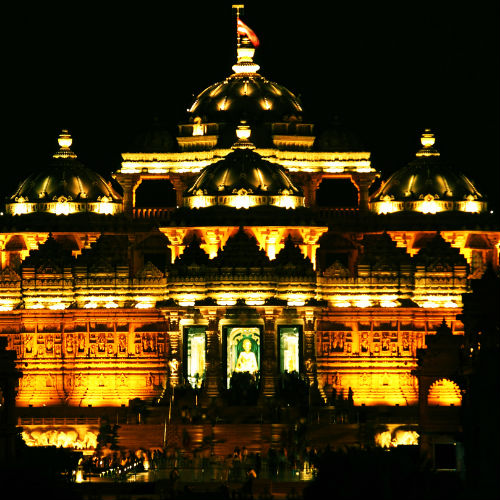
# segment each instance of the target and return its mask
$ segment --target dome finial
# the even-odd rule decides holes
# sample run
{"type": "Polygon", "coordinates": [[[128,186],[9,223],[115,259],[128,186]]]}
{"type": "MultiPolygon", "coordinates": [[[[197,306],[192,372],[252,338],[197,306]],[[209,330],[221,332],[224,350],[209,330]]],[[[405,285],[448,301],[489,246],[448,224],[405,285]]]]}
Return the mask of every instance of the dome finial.
{"type": "Polygon", "coordinates": [[[427,148],[432,147],[435,143],[435,139],[434,135],[431,131],[431,130],[427,128],[422,135],[421,139],[421,143],[424,148],[427,148]]]}
{"type": "Polygon", "coordinates": [[[251,149],[255,149],[255,145],[249,140],[251,134],[251,130],[250,126],[248,126],[246,121],[242,120],[238,126],[236,130],[236,136],[238,137],[238,141],[233,145],[233,149],[239,149],[244,148],[251,149]]]}
{"type": "Polygon", "coordinates": [[[435,140],[435,136],[428,127],[423,132],[420,140],[422,147],[417,153],[416,157],[429,156],[440,156],[440,153],[434,148],[435,140]]]}
{"type": "Polygon", "coordinates": [[[72,144],[72,138],[67,129],[63,129],[59,135],[58,142],[60,148],[58,152],[53,155],[54,158],[76,158],[77,156],[72,152],[70,148],[72,144]]]}

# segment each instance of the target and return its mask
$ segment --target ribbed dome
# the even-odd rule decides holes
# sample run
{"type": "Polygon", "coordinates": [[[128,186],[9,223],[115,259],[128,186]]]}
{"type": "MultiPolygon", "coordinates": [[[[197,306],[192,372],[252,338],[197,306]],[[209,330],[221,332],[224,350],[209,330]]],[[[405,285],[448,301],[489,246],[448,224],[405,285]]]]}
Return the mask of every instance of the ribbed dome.
{"type": "Polygon", "coordinates": [[[242,138],[233,146],[234,150],[223,159],[205,168],[195,182],[184,194],[185,204],[192,208],[197,208],[214,205],[228,205],[243,208],[259,205],[274,205],[292,208],[304,205],[304,199],[302,193],[290,180],[283,167],[265,160],[253,150],[253,145],[246,140],[249,135],[248,128],[243,126],[239,128],[239,134],[243,128],[248,133],[247,137],[242,138]]]}
{"type": "Polygon", "coordinates": [[[46,168],[39,172],[33,174],[20,184],[14,195],[10,197],[6,207],[8,213],[19,214],[34,212],[48,212],[60,214],[66,214],[87,211],[112,214],[120,212],[122,207],[121,196],[100,175],[84,166],[70,149],[72,140],[67,131],[63,130],[59,138],[60,149],[46,168]]]}
{"type": "Polygon", "coordinates": [[[257,73],[243,74],[235,73],[225,80],[212,85],[199,94],[189,111],[193,117],[200,116],[205,121],[238,123],[243,119],[253,123],[258,122],[267,122],[286,121],[293,117],[299,117],[302,113],[302,107],[299,99],[286,88],[265,78],[257,73]]]}
{"type": "Polygon", "coordinates": [[[432,133],[427,129],[423,135],[421,141],[423,146],[416,155],[416,159],[393,174],[371,198],[371,208],[380,213],[394,212],[404,210],[412,210],[427,213],[432,213],[455,210],[471,212],[481,212],[487,208],[482,196],[467,177],[451,168],[442,162],[439,152],[434,148],[435,139],[432,133]]]}

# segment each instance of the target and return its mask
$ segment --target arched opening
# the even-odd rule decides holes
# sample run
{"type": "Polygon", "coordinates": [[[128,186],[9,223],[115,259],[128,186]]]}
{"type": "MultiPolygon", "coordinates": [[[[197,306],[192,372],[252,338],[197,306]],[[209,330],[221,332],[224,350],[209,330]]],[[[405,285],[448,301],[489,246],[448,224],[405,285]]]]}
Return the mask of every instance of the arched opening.
{"type": "Polygon", "coordinates": [[[454,382],[447,379],[439,379],[433,383],[429,389],[428,396],[428,405],[433,406],[461,406],[462,399],[459,386],[454,382]]]}
{"type": "Polygon", "coordinates": [[[144,207],[176,207],[176,193],[172,184],[168,179],[147,180],[143,180],[135,192],[135,206],[139,208],[144,207]]]}
{"type": "Polygon", "coordinates": [[[323,207],[346,208],[354,208],[358,206],[358,191],[354,184],[348,179],[323,179],[316,193],[316,202],[318,206],[323,207]]]}

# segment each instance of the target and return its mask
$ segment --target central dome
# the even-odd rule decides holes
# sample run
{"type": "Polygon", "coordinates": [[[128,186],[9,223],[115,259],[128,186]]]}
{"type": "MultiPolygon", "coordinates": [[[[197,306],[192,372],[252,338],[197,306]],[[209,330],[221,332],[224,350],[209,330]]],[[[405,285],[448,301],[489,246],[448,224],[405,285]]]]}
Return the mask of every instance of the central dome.
{"type": "Polygon", "coordinates": [[[253,150],[254,146],[248,140],[250,133],[249,127],[243,125],[238,128],[237,134],[239,139],[233,147],[233,151],[223,159],[205,168],[195,182],[184,194],[184,204],[191,208],[200,208],[215,205],[226,205],[238,208],[246,208],[259,205],[272,205],[287,208],[293,208],[304,205],[304,198],[301,191],[292,183],[283,167],[265,160],[253,150]]]}
{"type": "Polygon", "coordinates": [[[210,147],[229,148],[234,140],[234,130],[243,119],[252,126],[254,143],[260,148],[276,146],[281,147],[285,146],[279,138],[288,137],[286,143],[302,149],[311,147],[314,141],[312,134],[312,124],[302,123],[303,108],[300,99],[282,85],[268,80],[258,73],[259,67],[253,60],[255,49],[248,40],[242,38],[237,48],[237,62],[233,67],[234,73],[224,80],[213,84],[200,93],[188,110],[189,123],[180,125],[178,141],[182,149],[196,149],[210,147]]]}
{"type": "Polygon", "coordinates": [[[285,87],[270,81],[256,73],[235,73],[222,82],[215,83],[202,92],[196,99],[188,112],[194,117],[201,117],[203,121],[208,122],[230,121],[238,123],[242,118],[250,122],[278,122],[299,119],[302,113],[302,107],[299,99],[285,87]]]}

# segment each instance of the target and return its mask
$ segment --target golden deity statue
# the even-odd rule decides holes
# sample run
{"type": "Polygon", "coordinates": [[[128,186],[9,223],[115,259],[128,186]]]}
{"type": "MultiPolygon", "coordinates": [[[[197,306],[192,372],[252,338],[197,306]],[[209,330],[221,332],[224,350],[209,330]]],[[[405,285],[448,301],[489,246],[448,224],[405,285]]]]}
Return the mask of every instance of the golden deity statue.
{"type": "Polygon", "coordinates": [[[237,360],[235,368],[235,372],[249,372],[253,374],[258,371],[258,366],[255,354],[251,351],[252,343],[248,338],[243,341],[243,349],[240,353],[237,360]]]}

